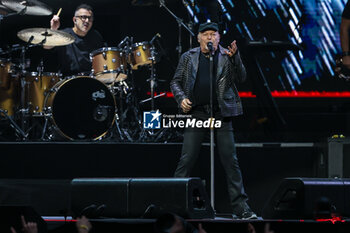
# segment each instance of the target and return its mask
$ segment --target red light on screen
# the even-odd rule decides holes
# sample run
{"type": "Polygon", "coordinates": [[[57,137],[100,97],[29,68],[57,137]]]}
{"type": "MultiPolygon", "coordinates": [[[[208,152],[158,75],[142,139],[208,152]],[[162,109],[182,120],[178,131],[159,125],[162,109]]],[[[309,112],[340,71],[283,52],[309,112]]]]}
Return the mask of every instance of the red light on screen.
{"type": "Polygon", "coordinates": [[[345,222],[345,220],[344,220],[340,217],[331,217],[333,218],[325,219],[316,219],[317,222],[333,222],[331,223],[335,224],[335,222],[345,222]]]}
{"type": "MultiPolygon", "coordinates": [[[[315,91],[307,91],[309,92],[303,91],[272,91],[271,93],[272,97],[277,98],[350,98],[350,93],[349,91],[339,92],[329,92],[321,91],[323,92],[315,91]]],[[[256,98],[256,95],[251,92],[239,92],[239,96],[242,98],[256,98]]],[[[155,92],[154,95],[155,96],[163,94],[165,94],[166,95],[160,97],[170,98],[174,97],[172,93],[173,92],[158,92],[160,93],[155,92]]],[[[149,92],[147,92],[147,95],[149,96],[152,94],[149,92]]]]}

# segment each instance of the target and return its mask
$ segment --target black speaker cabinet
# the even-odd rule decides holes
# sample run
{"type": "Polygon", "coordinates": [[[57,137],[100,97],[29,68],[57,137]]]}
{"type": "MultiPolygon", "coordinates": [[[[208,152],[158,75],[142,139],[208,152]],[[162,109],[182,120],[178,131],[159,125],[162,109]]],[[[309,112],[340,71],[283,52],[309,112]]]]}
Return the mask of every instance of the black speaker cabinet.
{"type": "Polygon", "coordinates": [[[71,180],[56,180],[34,179],[0,179],[0,205],[23,206],[31,206],[42,216],[59,216],[67,214],[67,212],[70,206],[70,186],[71,180]]]}
{"type": "Polygon", "coordinates": [[[328,157],[327,161],[328,175],[329,178],[350,178],[350,166],[349,168],[350,160],[350,139],[348,138],[329,138],[328,141],[328,157]]]}
{"type": "Polygon", "coordinates": [[[321,215],[327,216],[327,212],[332,212],[349,217],[349,202],[348,204],[349,195],[346,195],[346,187],[349,183],[349,181],[344,179],[311,178],[310,178],[286,178],[272,195],[263,210],[262,216],[266,219],[311,219],[316,218],[321,215]]]}
{"type": "Polygon", "coordinates": [[[136,218],[143,217],[155,217],[159,214],[166,212],[172,212],[177,214],[186,218],[214,218],[214,212],[211,206],[201,180],[198,178],[131,178],[127,179],[111,178],[80,178],[72,180],[72,200],[71,204],[72,210],[75,214],[79,214],[91,206],[95,207],[104,206],[104,210],[98,210],[100,215],[104,217],[136,218]]]}
{"type": "Polygon", "coordinates": [[[71,208],[74,214],[79,215],[83,212],[85,216],[89,212],[88,208],[94,205],[98,208],[103,205],[106,205],[102,213],[104,217],[119,217],[126,216],[129,211],[128,200],[128,195],[130,179],[128,178],[123,179],[121,178],[81,178],[79,179],[73,179],[71,183],[71,208]]]}

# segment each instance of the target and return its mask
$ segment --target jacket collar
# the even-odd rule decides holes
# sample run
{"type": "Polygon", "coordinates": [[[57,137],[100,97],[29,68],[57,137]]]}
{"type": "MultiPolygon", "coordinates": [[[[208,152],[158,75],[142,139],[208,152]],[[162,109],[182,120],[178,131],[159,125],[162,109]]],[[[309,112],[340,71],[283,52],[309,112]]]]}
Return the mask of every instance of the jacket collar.
{"type": "MultiPolygon", "coordinates": [[[[192,55],[191,54],[192,66],[193,66],[192,69],[193,70],[192,77],[195,81],[198,70],[199,57],[200,51],[200,47],[195,47],[197,48],[194,48],[189,51],[192,55]]],[[[219,52],[217,68],[217,74],[216,79],[218,79],[222,72],[225,59],[226,55],[225,50],[220,44],[219,47],[219,52]]]]}
{"type": "MultiPolygon", "coordinates": [[[[196,47],[192,49],[191,48],[190,53],[198,53],[199,55],[200,51],[200,47],[196,47]]],[[[225,50],[220,44],[219,46],[219,53],[222,55],[226,55],[225,50]]]]}

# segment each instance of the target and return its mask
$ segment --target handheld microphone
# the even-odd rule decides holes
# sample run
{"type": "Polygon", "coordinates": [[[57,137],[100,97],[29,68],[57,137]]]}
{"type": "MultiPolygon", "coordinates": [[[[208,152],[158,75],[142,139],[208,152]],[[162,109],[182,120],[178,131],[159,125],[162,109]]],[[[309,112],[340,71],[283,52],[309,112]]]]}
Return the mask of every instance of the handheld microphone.
{"type": "Polygon", "coordinates": [[[126,41],[129,41],[129,37],[127,35],[118,45],[118,47],[120,47],[125,44],[126,41]]]}
{"type": "Polygon", "coordinates": [[[211,53],[213,50],[213,43],[212,42],[208,42],[207,45],[208,48],[211,53]]]}
{"type": "Polygon", "coordinates": [[[154,36],[153,37],[150,42],[150,44],[153,44],[154,40],[158,37],[158,38],[162,38],[161,37],[160,33],[158,33],[154,36]]]}

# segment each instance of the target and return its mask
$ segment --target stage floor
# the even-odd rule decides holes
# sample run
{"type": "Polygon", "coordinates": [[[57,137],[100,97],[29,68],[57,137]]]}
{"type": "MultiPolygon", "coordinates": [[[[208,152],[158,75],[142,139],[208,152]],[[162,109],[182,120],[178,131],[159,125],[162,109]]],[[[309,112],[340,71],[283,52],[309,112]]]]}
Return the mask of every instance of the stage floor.
{"type": "MultiPolygon", "coordinates": [[[[247,220],[233,220],[229,218],[217,217],[214,219],[187,219],[187,221],[197,227],[200,222],[207,233],[211,233],[226,232],[230,233],[234,232],[243,233],[247,232],[252,233],[268,233],[272,232],[277,233],[309,233],[313,232],[322,233],[342,233],[349,232],[350,228],[350,222],[348,219],[342,220],[329,219],[307,220],[298,219],[296,220],[273,220],[269,219],[247,220]]],[[[154,227],[155,219],[90,219],[95,232],[154,232],[154,227]]],[[[75,232],[75,220],[68,219],[65,223],[62,218],[58,219],[43,217],[47,224],[49,231],[53,233],[58,233],[62,232],[66,233],[75,232]]]]}

